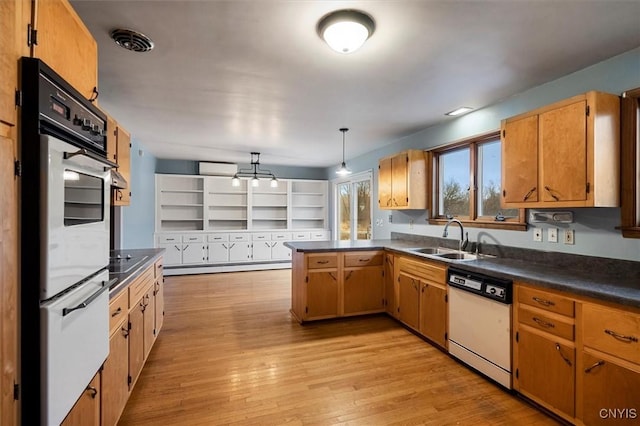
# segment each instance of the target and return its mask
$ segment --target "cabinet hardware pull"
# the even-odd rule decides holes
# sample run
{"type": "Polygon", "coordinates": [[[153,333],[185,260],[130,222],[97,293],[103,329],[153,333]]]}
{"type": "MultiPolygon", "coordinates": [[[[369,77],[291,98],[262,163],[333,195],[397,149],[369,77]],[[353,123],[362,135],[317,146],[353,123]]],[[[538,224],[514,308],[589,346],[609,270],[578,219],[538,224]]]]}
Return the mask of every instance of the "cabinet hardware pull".
{"type": "Polygon", "coordinates": [[[528,193],[524,196],[523,201],[527,201],[530,196],[536,191],[536,187],[534,187],[530,189],[528,193]]]}
{"type": "Polygon", "coordinates": [[[91,386],[86,386],[88,387],[84,390],[90,391],[91,393],[90,395],[92,399],[95,399],[98,393],[97,389],[96,388],[91,386]]]}
{"type": "Polygon", "coordinates": [[[547,192],[555,199],[553,200],[559,201],[559,198],[554,194],[553,193],[551,189],[547,186],[544,187],[547,192]]]}
{"type": "Polygon", "coordinates": [[[557,342],[555,346],[555,347],[559,354],[562,358],[567,364],[568,366],[572,366],[572,364],[570,360],[562,353],[560,345],[557,342]]]}
{"type": "Polygon", "coordinates": [[[368,258],[361,258],[357,261],[362,262],[368,262],[372,259],[368,258]]]}
{"type": "Polygon", "coordinates": [[[122,308],[121,307],[117,307],[119,308],[111,314],[111,317],[114,317],[118,315],[122,312],[122,308]]]}
{"type": "Polygon", "coordinates": [[[329,274],[334,281],[337,281],[337,277],[332,274],[334,273],[329,272],[329,274]]]}
{"type": "Polygon", "coordinates": [[[391,205],[392,200],[390,199],[388,199],[386,205],[387,206],[391,205]]]}
{"type": "Polygon", "coordinates": [[[187,250],[189,246],[190,245],[185,245],[183,248],[183,250],[187,250]]]}
{"type": "Polygon", "coordinates": [[[354,271],[349,271],[347,275],[345,277],[345,281],[349,279],[351,276],[353,272],[354,271]]]}
{"type": "Polygon", "coordinates": [[[321,261],[317,261],[318,264],[328,264],[329,262],[328,260],[325,260],[321,261]]]}
{"type": "Polygon", "coordinates": [[[173,246],[177,249],[175,250],[181,251],[181,249],[176,245],[173,246]]]}
{"type": "Polygon", "coordinates": [[[589,367],[584,370],[586,372],[584,373],[589,373],[595,368],[605,364],[605,362],[604,360],[600,360],[598,361],[589,367]]]}
{"type": "Polygon", "coordinates": [[[549,306],[555,306],[555,303],[551,301],[539,298],[534,296],[532,299],[540,304],[548,307],[549,306]]]}
{"type": "Polygon", "coordinates": [[[555,326],[553,323],[545,321],[539,318],[535,317],[533,317],[532,320],[541,326],[547,328],[554,328],[555,326]]]}
{"type": "Polygon", "coordinates": [[[126,328],[122,327],[121,330],[122,335],[126,338],[127,336],[128,338],[129,332],[126,328]]]}
{"type": "Polygon", "coordinates": [[[618,340],[628,343],[634,342],[638,342],[638,338],[634,336],[632,336],[622,335],[611,330],[605,328],[604,332],[618,340]]]}

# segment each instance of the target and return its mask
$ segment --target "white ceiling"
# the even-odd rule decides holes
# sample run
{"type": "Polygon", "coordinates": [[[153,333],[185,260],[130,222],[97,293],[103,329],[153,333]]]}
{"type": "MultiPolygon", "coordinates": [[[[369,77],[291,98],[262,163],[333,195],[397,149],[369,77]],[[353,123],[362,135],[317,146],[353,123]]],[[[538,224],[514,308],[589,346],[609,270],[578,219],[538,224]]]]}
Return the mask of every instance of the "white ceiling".
{"type": "Polygon", "coordinates": [[[99,103],[158,158],[249,163],[251,150],[261,152],[261,164],[327,167],[342,161],[342,126],[352,129],[346,134],[346,158],[352,158],[390,143],[426,127],[450,119],[442,114],[461,106],[481,108],[522,91],[640,46],[640,0],[567,0],[453,1],[384,0],[356,1],[274,0],[180,1],[70,1],[99,43],[99,103]],[[376,21],[376,31],[360,51],[345,56],[334,52],[316,35],[316,23],[325,13],[342,8],[356,8],[368,12],[376,21]],[[157,46],[149,53],[135,53],[119,47],[109,38],[109,31],[117,27],[134,29],[149,36],[157,46]]]}

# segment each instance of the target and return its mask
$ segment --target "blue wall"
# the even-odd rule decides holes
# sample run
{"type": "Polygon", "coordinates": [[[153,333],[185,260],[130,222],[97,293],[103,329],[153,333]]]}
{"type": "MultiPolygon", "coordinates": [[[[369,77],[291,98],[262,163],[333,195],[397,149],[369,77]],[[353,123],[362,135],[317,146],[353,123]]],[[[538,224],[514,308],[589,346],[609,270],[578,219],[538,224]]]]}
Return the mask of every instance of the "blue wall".
{"type": "MultiPolygon", "coordinates": [[[[261,165],[261,168],[269,170],[279,178],[288,179],[326,179],[324,168],[301,167],[270,165],[261,165]]],[[[157,159],[156,173],[177,174],[182,174],[193,175],[199,173],[199,166],[197,161],[183,160],[177,160],[157,159]]],[[[251,164],[238,164],[238,168],[247,169],[251,169],[251,164]]]]}
{"type": "Polygon", "coordinates": [[[130,206],[121,207],[122,221],[122,240],[121,247],[125,249],[140,248],[149,248],[154,246],[154,240],[153,236],[155,223],[155,180],[154,175],[156,167],[156,158],[147,151],[133,136],[131,151],[131,176],[129,184],[132,194],[130,206]]]}
{"type": "MultiPolygon", "coordinates": [[[[640,87],[640,47],[511,97],[499,103],[431,127],[402,139],[380,149],[347,161],[353,172],[374,170],[374,194],[377,194],[377,167],[379,158],[410,148],[427,149],[498,130],[501,120],[566,98],[592,90],[621,94],[625,90],[640,87]]],[[[583,208],[579,209],[560,209],[573,211],[575,223],[567,226],[575,230],[575,245],[565,245],[561,243],[548,243],[544,232],[544,243],[533,243],[532,226],[527,232],[493,230],[469,229],[470,239],[511,246],[640,261],[640,239],[624,239],[616,228],[620,222],[620,210],[616,208],[583,208]]],[[[382,224],[373,228],[374,238],[389,238],[392,231],[432,236],[442,236],[442,226],[427,225],[428,211],[398,211],[380,210],[375,206],[372,221],[382,220],[382,224]]],[[[326,179],[335,179],[334,167],[326,168],[326,179]]],[[[450,238],[459,237],[455,231],[450,238]]]]}

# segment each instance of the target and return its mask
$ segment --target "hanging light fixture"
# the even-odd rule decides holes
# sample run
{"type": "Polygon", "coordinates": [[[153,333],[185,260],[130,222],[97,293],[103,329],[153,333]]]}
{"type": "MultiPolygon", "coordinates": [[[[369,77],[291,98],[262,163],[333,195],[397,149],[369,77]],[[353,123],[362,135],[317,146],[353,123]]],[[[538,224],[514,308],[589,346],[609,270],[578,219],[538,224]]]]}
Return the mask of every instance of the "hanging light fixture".
{"type": "Polygon", "coordinates": [[[261,169],[259,159],[260,153],[256,152],[251,152],[251,168],[247,169],[241,169],[232,177],[232,186],[236,187],[240,186],[240,178],[245,177],[250,178],[252,187],[257,187],[259,184],[260,178],[270,178],[270,187],[278,187],[278,181],[275,175],[269,170],[265,170],[261,169]]]}
{"type": "Polygon", "coordinates": [[[337,171],[336,169],[336,174],[343,176],[351,174],[351,170],[346,166],[345,159],[345,133],[350,129],[346,128],[340,128],[339,131],[342,132],[342,162],[340,167],[337,171]]]}
{"type": "Polygon", "coordinates": [[[350,9],[345,9],[332,12],[324,16],[319,22],[317,27],[317,31],[319,35],[331,48],[337,52],[345,54],[351,53],[360,48],[373,33],[375,29],[375,24],[371,16],[361,11],[350,9]]]}

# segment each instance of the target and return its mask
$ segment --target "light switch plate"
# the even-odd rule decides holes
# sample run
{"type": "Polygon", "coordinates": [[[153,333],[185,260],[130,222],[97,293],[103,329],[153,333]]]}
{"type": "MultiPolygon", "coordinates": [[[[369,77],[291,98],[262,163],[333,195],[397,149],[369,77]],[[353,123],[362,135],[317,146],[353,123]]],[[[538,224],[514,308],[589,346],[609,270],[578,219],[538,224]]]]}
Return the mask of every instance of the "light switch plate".
{"type": "Polygon", "coordinates": [[[557,243],[558,241],[558,228],[555,228],[551,227],[553,228],[548,228],[548,236],[547,238],[548,242],[552,242],[557,243]]]}
{"type": "Polygon", "coordinates": [[[542,240],[542,229],[540,228],[534,228],[533,231],[533,241],[537,242],[541,242],[542,240]]]}
{"type": "Polygon", "coordinates": [[[563,238],[564,244],[571,245],[575,244],[574,239],[575,236],[574,231],[573,229],[565,229],[564,232],[564,240],[563,238]]]}

